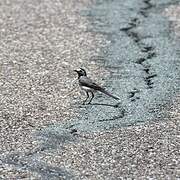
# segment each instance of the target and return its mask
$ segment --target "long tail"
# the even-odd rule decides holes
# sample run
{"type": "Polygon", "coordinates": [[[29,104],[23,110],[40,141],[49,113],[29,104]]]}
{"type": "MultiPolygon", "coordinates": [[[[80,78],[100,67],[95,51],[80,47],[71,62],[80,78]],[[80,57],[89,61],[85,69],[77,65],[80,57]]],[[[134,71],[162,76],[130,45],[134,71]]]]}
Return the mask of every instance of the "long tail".
{"type": "Polygon", "coordinates": [[[117,100],[121,99],[120,98],[111,94],[104,89],[100,89],[102,90],[98,90],[101,92],[117,100]]]}

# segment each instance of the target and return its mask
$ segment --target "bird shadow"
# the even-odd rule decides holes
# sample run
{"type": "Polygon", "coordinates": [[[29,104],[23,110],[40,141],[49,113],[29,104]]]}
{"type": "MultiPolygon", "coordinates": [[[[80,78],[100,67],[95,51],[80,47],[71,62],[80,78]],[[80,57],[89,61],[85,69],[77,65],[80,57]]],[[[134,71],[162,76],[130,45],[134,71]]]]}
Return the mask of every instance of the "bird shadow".
{"type": "Polygon", "coordinates": [[[119,107],[120,103],[113,104],[101,103],[91,103],[86,105],[93,105],[106,106],[117,108],[119,107]]]}
{"type": "Polygon", "coordinates": [[[78,105],[77,106],[75,105],[70,108],[86,108],[88,106],[106,106],[116,108],[120,107],[120,102],[119,102],[115,104],[101,103],[90,103],[78,105]]]}

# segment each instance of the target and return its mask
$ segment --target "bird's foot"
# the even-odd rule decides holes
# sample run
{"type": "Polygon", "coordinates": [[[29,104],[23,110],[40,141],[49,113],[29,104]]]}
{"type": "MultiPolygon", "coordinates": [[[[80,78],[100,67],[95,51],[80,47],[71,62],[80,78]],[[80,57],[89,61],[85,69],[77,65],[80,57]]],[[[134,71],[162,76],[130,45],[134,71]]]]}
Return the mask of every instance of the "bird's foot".
{"type": "Polygon", "coordinates": [[[120,102],[119,102],[113,106],[116,108],[118,108],[120,104],[120,102]]]}
{"type": "Polygon", "coordinates": [[[86,104],[91,104],[91,101],[90,101],[86,104]]]}
{"type": "Polygon", "coordinates": [[[82,105],[86,105],[86,101],[85,100],[82,104],[82,105]]]}

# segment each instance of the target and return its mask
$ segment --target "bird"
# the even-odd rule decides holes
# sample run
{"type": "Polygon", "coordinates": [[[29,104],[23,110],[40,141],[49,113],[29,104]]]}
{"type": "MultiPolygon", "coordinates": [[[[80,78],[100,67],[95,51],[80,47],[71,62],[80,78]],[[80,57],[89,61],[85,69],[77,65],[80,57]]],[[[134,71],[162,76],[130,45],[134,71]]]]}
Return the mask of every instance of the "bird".
{"type": "Polygon", "coordinates": [[[83,102],[84,105],[90,96],[88,95],[91,94],[91,98],[88,103],[89,104],[90,104],[94,97],[94,93],[97,91],[98,91],[107,95],[110,97],[114,98],[115,100],[119,100],[120,98],[118,97],[113,95],[106,90],[105,89],[105,88],[100,86],[94,82],[88,77],[87,78],[87,74],[85,70],[86,69],[81,68],[77,70],[73,70],[76,72],[77,72],[78,76],[78,80],[80,88],[85,91],[87,96],[85,100],[83,102]]]}

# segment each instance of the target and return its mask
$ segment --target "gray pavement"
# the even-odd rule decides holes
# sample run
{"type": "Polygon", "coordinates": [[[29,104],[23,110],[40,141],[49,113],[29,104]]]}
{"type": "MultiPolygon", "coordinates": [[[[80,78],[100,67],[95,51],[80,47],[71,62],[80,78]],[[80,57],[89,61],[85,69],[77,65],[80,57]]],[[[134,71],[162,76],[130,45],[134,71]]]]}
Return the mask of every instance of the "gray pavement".
{"type": "MultiPolygon", "coordinates": [[[[169,27],[169,23],[165,17],[161,15],[162,8],[161,1],[157,2],[149,1],[141,2],[134,0],[136,1],[126,1],[125,3],[120,1],[105,2],[100,3],[86,13],[87,15],[92,22],[92,28],[89,30],[98,33],[102,33],[111,43],[106,50],[106,54],[102,54],[100,64],[110,72],[106,86],[109,90],[118,95],[121,99],[121,103],[118,108],[96,105],[85,108],[82,112],[82,117],[78,117],[76,121],[71,123],[70,126],[78,130],[93,131],[107,129],[113,127],[124,126],[128,126],[132,124],[136,124],[151,120],[155,120],[164,116],[163,111],[169,104],[171,100],[179,90],[179,79],[180,73],[178,64],[179,60],[178,50],[179,48],[179,44],[173,36],[173,31],[171,34],[169,27]]],[[[114,104],[117,102],[111,102],[108,97],[106,98],[103,96],[93,102],[99,103],[114,104]]],[[[94,57],[94,61],[96,62],[96,58],[94,57]]],[[[163,6],[165,6],[164,2],[163,0],[163,6]]]]}
{"type": "MultiPolygon", "coordinates": [[[[72,1],[30,1],[17,0],[13,1],[2,1],[0,10],[1,42],[1,73],[0,83],[2,88],[0,93],[1,101],[0,109],[1,115],[0,124],[1,128],[0,171],[0,178],[5,179],[133,179],[180,179],[180,143],[179,119],[180,115],[179,80],[180,71],[179,60],[179,46],[178,37],[174,32],[173,26],[177,27],[178,19],[173,19],[173,23],[168,22],[168,18],[176,17],[172,12],[172,7],[176,10],[178,1],[131,0],[123,1],[119,0],[109,1],[72,1]],[[77,88],[72,90],[75,75],[72,70],[80,66],[85,67],[92,78],[101,83],[112,92],[121,98],[120,103],[116,106],[116,102],[103,95],[98,94],[91,105],[81,106],[82,97],[77,88]]],[[[177,34],[179,28],[175,28],[177,34]]]]}

